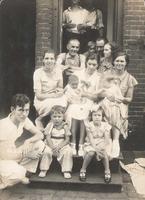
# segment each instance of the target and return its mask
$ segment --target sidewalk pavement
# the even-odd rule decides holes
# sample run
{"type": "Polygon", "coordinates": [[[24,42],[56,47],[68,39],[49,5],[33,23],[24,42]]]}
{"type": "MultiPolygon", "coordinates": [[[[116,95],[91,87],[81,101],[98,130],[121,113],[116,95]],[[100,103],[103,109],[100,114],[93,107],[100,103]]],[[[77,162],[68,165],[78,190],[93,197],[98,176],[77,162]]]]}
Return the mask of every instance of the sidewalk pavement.
{"type": "Polygon", "coordinates": [[[130,178],[128,174],[124,172],[122,172],[123,184],[123,188],[121,193],[98,193],[82,191],[69,191],[61,190],[43,189],[29,188],[29,186],[23,185],[20,184],[6,189],[2,191],[0,191],[0,200],[48,200],[96,200],[145,200],[145,198],[144,198],[136,193],[134,188],[131,182],[130,178]]]}

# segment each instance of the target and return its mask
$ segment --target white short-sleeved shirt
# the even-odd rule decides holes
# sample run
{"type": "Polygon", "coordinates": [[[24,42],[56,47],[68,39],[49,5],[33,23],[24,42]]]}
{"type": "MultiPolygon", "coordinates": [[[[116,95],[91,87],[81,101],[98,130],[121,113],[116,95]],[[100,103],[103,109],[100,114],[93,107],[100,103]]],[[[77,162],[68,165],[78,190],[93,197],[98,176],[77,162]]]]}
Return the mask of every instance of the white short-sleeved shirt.
{"type": "Polygon", "coordinates": [[[15,146],[15,144],[14,144],[17,138],[18,138],[22,135],[23,131],[24,128],[29,131],[30,130],[35,126],[33,124],[27,117],[25,121],[20,123],[18,127],[11,121],[10,116],[9,114],[9,116],[1,120],[0,121],[0,149],[5,150],[2,148],[10,148],[10,146],[15,146]]]}
{"type": "Polygon", "coordinates": [[[56,68],[50,76],[42,69],[44,68],[41,68],[37,69],[34,73],[33,79],[34,83],[33,87],[35,92],[36,89],[37,90],[41,91],[43,93],[48,92],[52,90],[57,88],[59,81],[62,81],[62,71],[58,68],[56,66],[56,68]]]}
{"type": "Polygon", "coordinates": [[[74,10],[70,7],[63,12],[63,23],[66,24],[64,23],[69,24],[67,23],[75,24],[76,26],[72,28],[70,28],[66,29],[70,32],[77,33],[79,33],[79,29],[78,31],[77,26],[79,24],[85,24],[87,20],[88,14],[89,12],[85,9],[79,6],[77,11],[76,9],[74,10]]]}

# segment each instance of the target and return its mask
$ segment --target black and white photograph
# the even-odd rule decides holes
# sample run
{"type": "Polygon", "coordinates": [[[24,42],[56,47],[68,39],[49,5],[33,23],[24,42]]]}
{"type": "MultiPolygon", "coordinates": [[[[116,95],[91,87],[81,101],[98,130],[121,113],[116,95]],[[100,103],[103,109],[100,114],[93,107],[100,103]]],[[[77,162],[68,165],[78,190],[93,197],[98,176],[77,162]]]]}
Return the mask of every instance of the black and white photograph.
{"type": "Polygon", "coordinates": [[[0,0],[0,200],[77,200],[145,200],[145,66],[145,0],[0,0]]]}

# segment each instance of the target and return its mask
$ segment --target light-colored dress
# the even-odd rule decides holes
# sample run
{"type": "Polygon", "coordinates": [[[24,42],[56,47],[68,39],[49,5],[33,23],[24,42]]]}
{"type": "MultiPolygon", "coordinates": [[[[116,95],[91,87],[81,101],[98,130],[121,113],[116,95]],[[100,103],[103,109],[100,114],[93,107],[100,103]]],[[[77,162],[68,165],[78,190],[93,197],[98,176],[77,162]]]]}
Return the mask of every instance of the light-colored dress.
{"type": "Polygon", "coordinates": [[[107,122],[101,122],[101,125],[99,126],[95,126],[93,122],[91,121],[92,122],[88,122],[86,123],[85,121],[85,126],[87,131],[86,142],[84,144],[84,151],[87,153],[91,151],[92,151],[96,153],[96,157],[98,161],[99,160],[101,159],[105,156],[106,150],[106,145],[105,136],[107,133],[109,138],[111,127],[107,122]],[[95,143],[95,149],[91,144],[89,139],[89,135],[90,133],[93,139],[94,145],[95,143]]]}
{"type": "MultiPolygon", "coordinates": [[[[46,93],[55,93],[55,90],[58,86],[59,81],[62,81],[62,72],[57,66],[50,75],[45,72],[42,68],[37,69],[34,73],[33,79],[34,83],[34,92],[38,90],[45,94],[46,93]]],[[[51,109],[54,105],[60,105],[64,107],[68,106],[67,105],[67,102],[64,95],[60,96],[62,97],[52,98],[48,98],[44,100],[39,100],[35,95],[34,104],[34,105],[39,115],[39,116],[43,117],[48,115],[51,109]]]]}
{"type": "Polygon", "coordinates": [[[68,107],[65,115],[68,123],[69,123],[70,126],[71,122],[72,117],[73,119],[82,120],[87,118],[88,117],[90,108],[89,107],[89,102],[87,98],[82,98],[81,95],[81,89],[75,89],[71,88],[69,84],[68,84],[65,89],[65,93],[68,103],[68,107]]]}
{"type": "MultiPolygon", "coordinates": [[[[119,103],[116,101],[112,102],[106,98],[104,98],[100,104],[101,104],[104,109],[107,121],[114,127],[118,129],[125,139],[128,135],[127,130],[128,132],[128,104],[120,103],[119,103]]],[[[111,70],[105,73],[104,74],[104,80],[102,79],[105,83],[105,81],[109,75],[109,77],[111,76],[116,77],[120,79],[120,83],[119,88],[113,89],[115,88],[110,88],[110,92],[108,89],[109,94],[115,94],[113,95],[120,98],[121,97],[118,93],[120,90],[123,97],[126,97],[127,93],[129,88],[132,88],[138,84],[135,78],[126,71],[124,73],[122,76],[117,76],[115,72],[115,70],[111,70]]]]}

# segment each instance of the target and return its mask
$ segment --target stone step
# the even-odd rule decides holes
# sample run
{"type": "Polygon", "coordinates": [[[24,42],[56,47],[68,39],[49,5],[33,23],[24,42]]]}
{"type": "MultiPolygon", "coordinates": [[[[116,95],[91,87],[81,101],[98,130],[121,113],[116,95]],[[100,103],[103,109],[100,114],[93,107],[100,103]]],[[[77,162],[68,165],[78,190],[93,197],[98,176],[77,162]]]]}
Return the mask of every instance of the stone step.
{"type": "Polygon", "coordinates": [[[37,188],[46,188],[53,189],[77,191],[99,192],[121,192],[122,188],[122,183],[123,185],[122,178],[120,172],[116,173],[112,173],[112,179],[110,183],[108,184],[107,185],[104,181],[104,174],[103,172],[95,173],[87,173],[87,180],[84,182],[80,181],[79,178],[79,173],[72,173],[72,178],[70,179],[64,179],[64,178],[61,172],[56,171],[50,172],[49,172],[45,178],[39,178],[37,174],[31,177],[30,182],[31,180],[30,187],[37,188]]]}
{"type": "Polygon", "coordinates": [[[72,174],[72,178],[70,179],[64,179],[63,175],[62,175],[60,166],[56,159],[57,158],[54,158],[52,163],[50,169],[45,178],[40,178],[38,177],[39,171],[34,175],[30,178],[31,183],[30,185],[31,187],[40,188],[50,188],[54,189],[71,190],[80,190],[99,192],[121,192],[122,186],[122,177],[120,173],[119,160],[120,159],[115,159],[110,162],[110,167],[112,176],[112,180],[111,183],[107,184],[104,181],[104,169],[103,165],[101,161],[92,160],[92,161],[88,167],[87,172],[87,178],[86,182],[81,182],[79,179],[79,173],[83,160],[83,158],[79,157],[75,157],[74,160],[72,174]]]}

